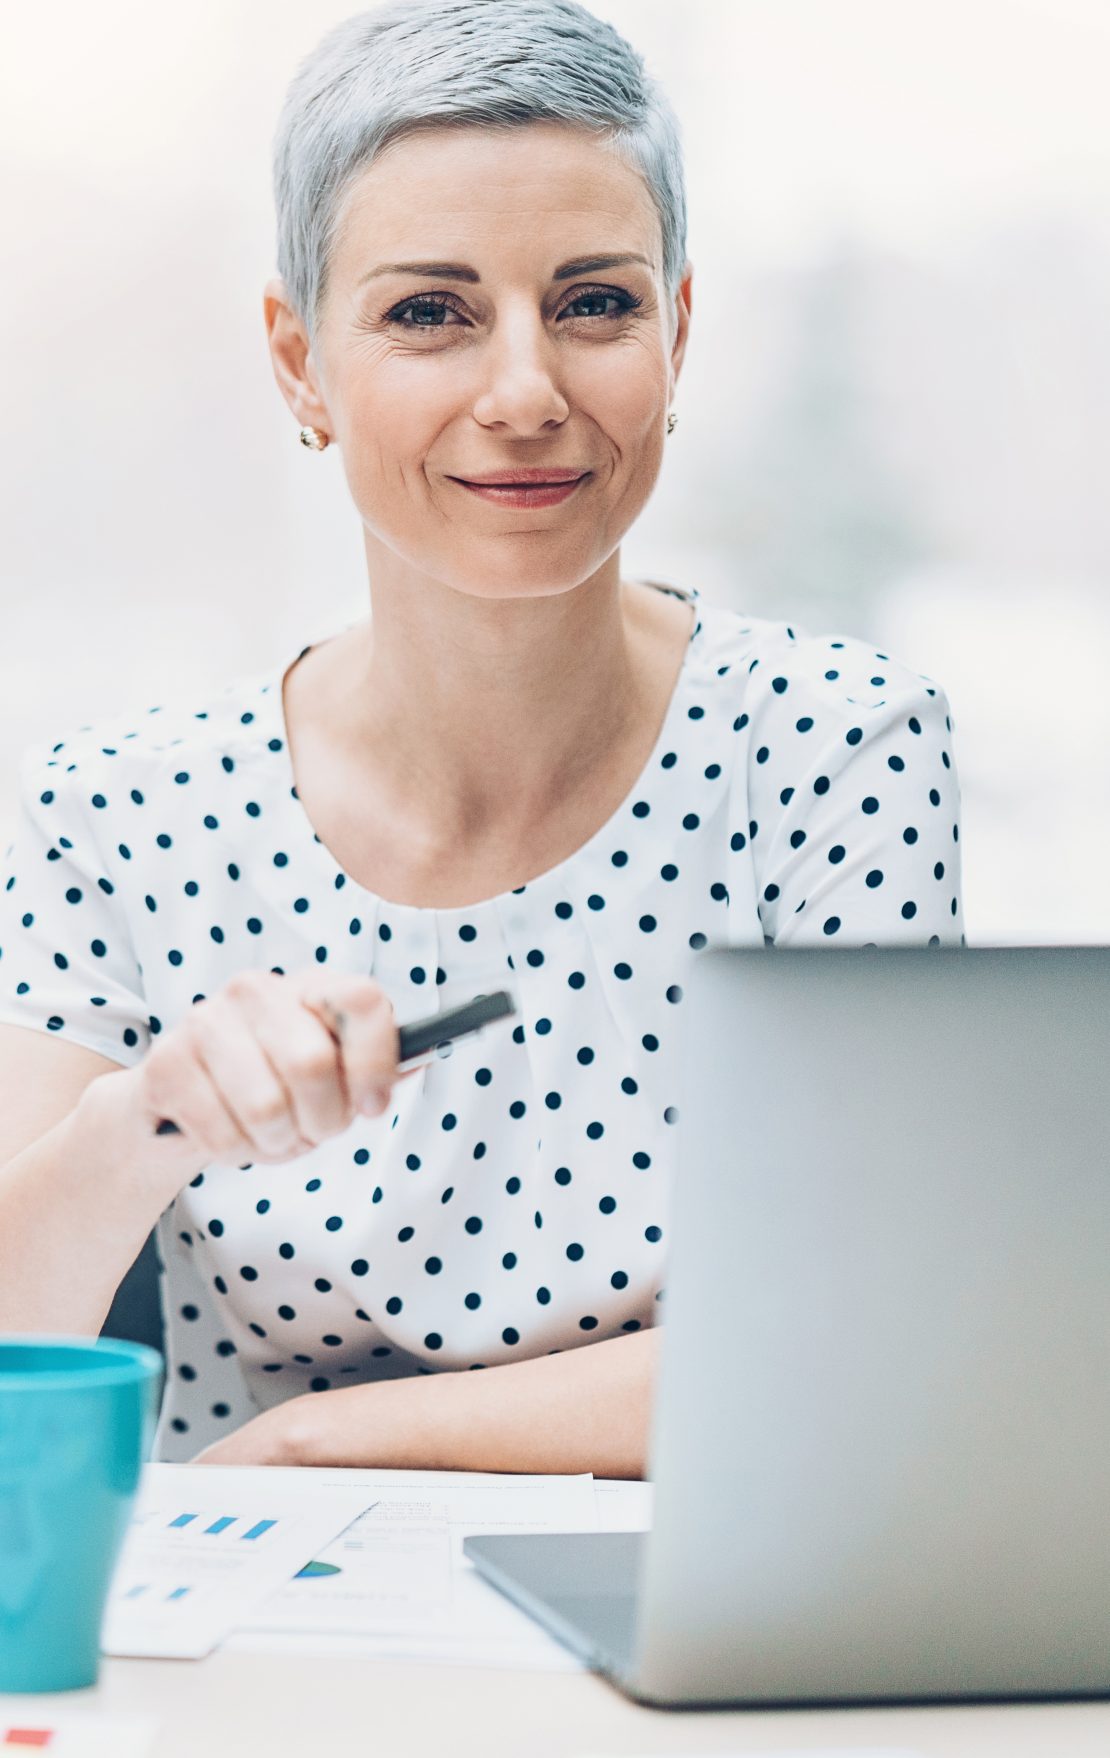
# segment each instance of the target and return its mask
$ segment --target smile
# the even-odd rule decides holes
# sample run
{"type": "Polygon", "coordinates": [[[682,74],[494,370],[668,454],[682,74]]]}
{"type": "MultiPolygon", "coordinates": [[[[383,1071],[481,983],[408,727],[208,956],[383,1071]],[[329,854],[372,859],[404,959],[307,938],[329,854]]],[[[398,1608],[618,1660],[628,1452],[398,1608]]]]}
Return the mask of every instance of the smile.
{"type": "Polygon", "coordinates": [[[511,507],[538,508],[557,505],[566,500],[587,480],[588,473],[570,482],[516,484],[478,484],[455,478],[451,479],[467,490],[493,503],[511,507]]]}

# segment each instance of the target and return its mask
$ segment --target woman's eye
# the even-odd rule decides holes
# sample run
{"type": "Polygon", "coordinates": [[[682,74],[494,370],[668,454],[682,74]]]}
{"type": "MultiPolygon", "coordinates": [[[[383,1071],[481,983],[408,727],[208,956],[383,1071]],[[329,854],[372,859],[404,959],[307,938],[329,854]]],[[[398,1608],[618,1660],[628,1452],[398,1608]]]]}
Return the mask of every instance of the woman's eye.
{"type": "Polygon", "coordinates": [[[387,321],[399,323],[400,327],[415,328],[446,327],[436,319],[453,308],[444,300],[421,298],[407,301],[391,310],[387,315],[387,321]],[[413,313],[414,321],[408,324],[402,321],[404,313],[413,313]],[[430,316],[433,322],[423,321],[430,316]]]}
{"type": "Polygon", "coordinates": [[[628,295],[605,291],[596,291],[579,296],[564,308],[564,313],[572,311],[575,307],[603,305],[605,301],[611,300],[617,303],[617,312],[603,310],[584,313],[578,315],[609,317],[631,308],[640,302],[628,295]]]}

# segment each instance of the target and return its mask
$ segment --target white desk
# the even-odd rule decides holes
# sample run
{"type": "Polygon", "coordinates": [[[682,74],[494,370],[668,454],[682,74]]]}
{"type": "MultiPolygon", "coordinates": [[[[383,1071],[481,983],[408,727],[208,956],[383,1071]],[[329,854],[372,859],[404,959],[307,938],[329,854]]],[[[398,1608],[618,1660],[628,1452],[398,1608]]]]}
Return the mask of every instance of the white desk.
{"type": "MultiPolygon", "coordinates": [[[[41,1725],[50,1712],[152,1717],[158,1724],[155,1758],[377,1758],[582,1758],[586,1754],[677,1754],[896,1747],[932,1758],[1104,1758],[1110,1753],[1110,1702],[821,1711],[672,1712],[640,1708],[600,1679],[581,1671],[514,1671],[406,1661],[228,1649],[199,1660],[105,1659],[97,1687],[43,1696],[0,1696],[0,1719],[41,1725]]],[[[605,1526],[645,1525],[644,1507],[629,1484],[604,1514],[605,1526]]]]}
{"type": "Polygon", "coordinates": [[[1105,1758],[1110,1749],[1110,1703],[784,1712],[677,1713],[638,1708],[592,1675],[512,1672],[339,1659],[308,1659],[219,1652],[201,1661],[107,1660],[96,1688],[52,1696],[0,1698],[0,1710],[14,1720],[17,1709],[32,1722],[50,1709],[152,1715],[160,1724],[156,1758],[383,1758],[576,1758],[580,1754],[679,1754],[897,1746],[934,1758],[1105,1758]]]}

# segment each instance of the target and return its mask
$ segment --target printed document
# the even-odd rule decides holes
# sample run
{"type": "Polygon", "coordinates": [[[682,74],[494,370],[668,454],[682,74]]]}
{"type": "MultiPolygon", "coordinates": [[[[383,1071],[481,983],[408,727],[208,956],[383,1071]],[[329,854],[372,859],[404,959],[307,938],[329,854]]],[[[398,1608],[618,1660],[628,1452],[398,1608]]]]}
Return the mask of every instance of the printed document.
{"type": "Polygon", "coordinates": [[[372,1498],[362,1484],[274,1483],[265,1469],[150,1463],[144,1467],[133,1515],[112,1580],[101,1639],[103,1654],[197,1659],[211,1651],[271,1590],[287,1581],[363,1512],[372,1498]]]}
{"type": "Polygon", "coordinates": [[[476,1533],[594,1531],[599,1524],[593,1477],[366,1471],[340,1474],[358,1477],[368,1496],[367,1510],[309,1565],[257,1607],[225,1645],[228,1649],[342,1654],[550,1670],[577,1670],[578,1662],[537,1624],[483,1580],[462,1552],[462,1538],[476,1533]]]}

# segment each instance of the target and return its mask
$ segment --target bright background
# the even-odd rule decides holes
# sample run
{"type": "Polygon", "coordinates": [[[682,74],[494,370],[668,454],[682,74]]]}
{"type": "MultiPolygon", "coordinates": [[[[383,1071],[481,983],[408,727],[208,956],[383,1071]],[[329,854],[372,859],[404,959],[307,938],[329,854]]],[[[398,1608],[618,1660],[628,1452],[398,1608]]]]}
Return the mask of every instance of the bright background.
{"type": "MultiPolygon", "coordinates": [[[[820,631],[860,634],[943,684],[951,700],[964,802],[965,900],[969,942],[1109,940],[1110,551],[1110,7],[1100,0],[608,0],[593,8],[628,35],[666,85],[684,126],[694,280],[691,336],[660,486],[623,548],[626,574],[698,585],[708,598],[820,631]]],[[[366,611],[367,591],[359,530],[336,453],[308,454],[271,376],[260,292],[274,265],[269,148],[283,91],[299,60],[351,5],[293,0],[60,1],[9,22],[0,74],[0,218],[4,229],[3,630],[0,652],[0,848],[9,842],[19,750],[125,704],[141,710],[182,687],[202,693],[241,671],[260,669],[366,611]]]]}

